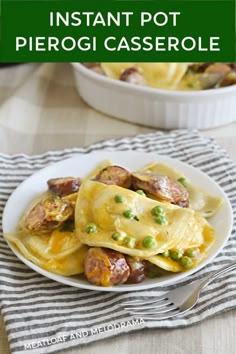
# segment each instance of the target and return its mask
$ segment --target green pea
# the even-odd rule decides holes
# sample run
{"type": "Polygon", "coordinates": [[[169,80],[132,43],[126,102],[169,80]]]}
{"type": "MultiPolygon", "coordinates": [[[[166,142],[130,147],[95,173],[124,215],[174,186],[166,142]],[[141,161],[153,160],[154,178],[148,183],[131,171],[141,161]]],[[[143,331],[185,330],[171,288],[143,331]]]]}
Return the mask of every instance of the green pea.
{"type": "Polygon", "coordinates": [[[135,246],[136,241],[135,238],[127,236],[126,236],[123,241],[123,244],[128,247],[130,248],[134,248],[135,246]]]}
{"type": "Polygon", "coordinates": [[[169,251],[168,250],[164,252],[161,254],[164,258],[165,258],[169,257],[169,251]]]}
{"type": "Polygon", "coordinates": [[[145,192],[142,190],[136,190],[136,194],[137,193],[142,196],[146,196],[145,192]]]}
{"type": "Polygon", "coordinates": [[[155,222],[160,225],[166,225],[167,223],[167,221],[165,217],[161,215],[160,215],[155,218],[155,222]]]}
{"type": "Polygon", "coordinates": [[[144,248],[149,248],[147,249],[155,248],[157,244],[157,243],[154,237],[149,235],[147,236],[143,239],[142,244],[144,248]]]}
{"type": "Polygon", "coordinates": [[[182,251],[176,250],[170,250],[169,253],[170,254],[170,258],[175,261],[181,260],[179,259],[182,257],[183,253],[182,251]]]}
{"type": "Polygon", "coordinates": [[[195,84],[191,82],[186,85],[190,88],[194,88],[195,86],[195,84]]]}
{"type": "Polygon", "coordinates": [[[193,263],[192,259],[186,256],[184,256],[180,258],[179,261],[179,262],[182,267],[187,269],[188,268],[192,267],[193,263]]]}
{"type": "Polygon", "coordinates": [[[114,197],[116,203],[124,203],[125,202],[125,198],[121,195],[116,195],[115,198],[114,197]]]}
{"type": "Polygon", "coordinates": [[[179,181],[186,189],[187,185],[187,180],[183,177],[182,177],[178,179],[178,183],[179,181]]]}
{"type": "Polygon", "coordinates": [[[131,210],[127,210],[123,212],[123,216],[124,216],[129,219],[133,219],[135,215],[133,214],[131,210]]]}
{"type": "Polygon", "coordinates": [[[184,253],[184,255],[189,257],[192,258],[196,258],[198,254],[198,249],[187,249],[184,253]]]}
{"type": "Polygon", "coordinates": [[[91,233],[95,233],[99,230],[97,230],[97,226],[93,223],[89,223],[86,227],[86,232],[90,234],[91,233]]]}
{"type": "Polygon", "coordinates": [[[162,216],[160,215],[164,216],[165,215],[165,211],[164,211],[163,207],[159,206],[154,207],[151,211],[151,214],[154,216],[162,216]]]}
{"type": "Polygon", "coordinates": [[[112,235],[112,239],[116,241],[120,240],[121,238],[121,234],[118,232],[114,232],[112,235]]]}

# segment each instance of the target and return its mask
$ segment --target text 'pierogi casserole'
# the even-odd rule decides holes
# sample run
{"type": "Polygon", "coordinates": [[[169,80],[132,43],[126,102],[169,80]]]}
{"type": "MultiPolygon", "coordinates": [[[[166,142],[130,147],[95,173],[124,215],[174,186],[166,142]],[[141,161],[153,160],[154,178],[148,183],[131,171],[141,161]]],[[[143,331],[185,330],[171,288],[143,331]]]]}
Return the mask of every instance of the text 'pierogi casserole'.
{"type": "Polygon", "coordinates": [[[122,284],[134,284],[142,282],[146,278],[153,278],[160,277],[168,272],[182,272],[196,267],[207,255],[209,249],[215,241],[216,233],[208,220],[221,207],[222,199],[210,195],[205,191],[196,187],[180,172],[162,163],[151,163],[136,171],[130,171],[109,161],[103,161],[99,166],[83,179],[79,177],[63,177],[47,180],[48,190],[36,198],[26,211],[19,222],[17,230],[13,233],[5,234],[5,238],[19,250],[24,257],[40,267],[50,272],[66,276],[76,276],[85,277],[91,284],[106,287],[122,284]]]}

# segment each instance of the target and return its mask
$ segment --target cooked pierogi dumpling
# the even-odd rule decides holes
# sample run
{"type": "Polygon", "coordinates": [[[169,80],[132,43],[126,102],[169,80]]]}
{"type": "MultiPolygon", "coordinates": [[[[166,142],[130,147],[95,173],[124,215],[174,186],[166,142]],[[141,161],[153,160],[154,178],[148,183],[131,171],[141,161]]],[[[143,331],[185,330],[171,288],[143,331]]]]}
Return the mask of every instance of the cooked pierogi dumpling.
{"type": "Polygon", "coordinates": [[[74,232],[64,231],[60,231],[60,229],[55,229],[52,233],[44,234],[32,234],[22,231],[11,234],[6,234],[5,238],[16,246],[25,257],[39,266],[49,271],[63,275],[71,275],[78,274],[83,272],[83,257],[87,249],[88,248],[79,241],[74,232]]]}
{"type": "MultiPolygon", "coordinates": [[[[181,208],[171,204],[156,201],[146,197],[142,196],[135,192],[118,186],[110,186],[94,181],[86,181],[82,186],[77,200],[75,212],[75,221],[77,236],[81,242],[91,246],[105,247],[113,249],[125,254],[142,257],[149,257],[173,248],[191,233],[198,221],[194,211],[186,208],[181,208]],[[166,219],[166,223],[160,224],[155,221],[152,211],[155,207],[161,207],[165,213],[166,219]],[[152,247],[146,246],[144,239],[151,236],[154,239],[152,247]]],[[[199,232],[202,232],[202,226],[199,224],[199,232]]]]}

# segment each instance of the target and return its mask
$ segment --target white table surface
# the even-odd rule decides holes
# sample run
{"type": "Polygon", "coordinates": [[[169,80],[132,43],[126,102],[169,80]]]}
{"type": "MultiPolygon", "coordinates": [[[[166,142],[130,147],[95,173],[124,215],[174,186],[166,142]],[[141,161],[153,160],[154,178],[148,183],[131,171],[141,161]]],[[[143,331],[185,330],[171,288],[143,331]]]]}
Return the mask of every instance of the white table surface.
{"type": "MultiPolygon", "coordinates": [[[[155,130],[120,121],[104,115],[91,109],[80,99],[74,85],[73,72],[68,64],[54,64],[32,65],[28,64],[7,69],[0,70],[0,152],[12,154],[22,152],[29,154],[34,154],[52,150],[73,147],[81,147],[106,138],[123,136],[155,131],[155,130]]],[[[224,314],[218,315],[199,324],[184,329],[154,330],[146,330],[98,342],[76,349],[67,351],[67,353],[96,354],[144,353],[149,354],[231,354],[236,353],[236,311],[232,310],[224,314]]],[[[227,126],[202,132],[205,135],[214,137],[220,145],[224,147],[236,163],[236,123],[227,126]]],[[[0,315],[0,354],[10,354],[2,318],[0,315]]]]}

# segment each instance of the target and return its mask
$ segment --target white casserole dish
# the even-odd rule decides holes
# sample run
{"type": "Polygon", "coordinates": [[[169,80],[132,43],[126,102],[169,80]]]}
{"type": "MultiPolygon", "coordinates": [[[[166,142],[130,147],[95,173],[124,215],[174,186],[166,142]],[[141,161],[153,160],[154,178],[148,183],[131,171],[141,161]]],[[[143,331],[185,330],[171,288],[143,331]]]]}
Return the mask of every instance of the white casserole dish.
{"type": "Polygon", "coordinates": [[[228,124],[236,120],[236,85],[228,87],[201,91],[179,91],[156,89],[138,86],[120,81],[111,79],[88,69],[79,63],[73,63],[74,70],[77,88],[82,98],[91,106],[97,110],[120,119],[139,124],[156,128],[169,129],[187,128],[206,129],[228,124]]]}

